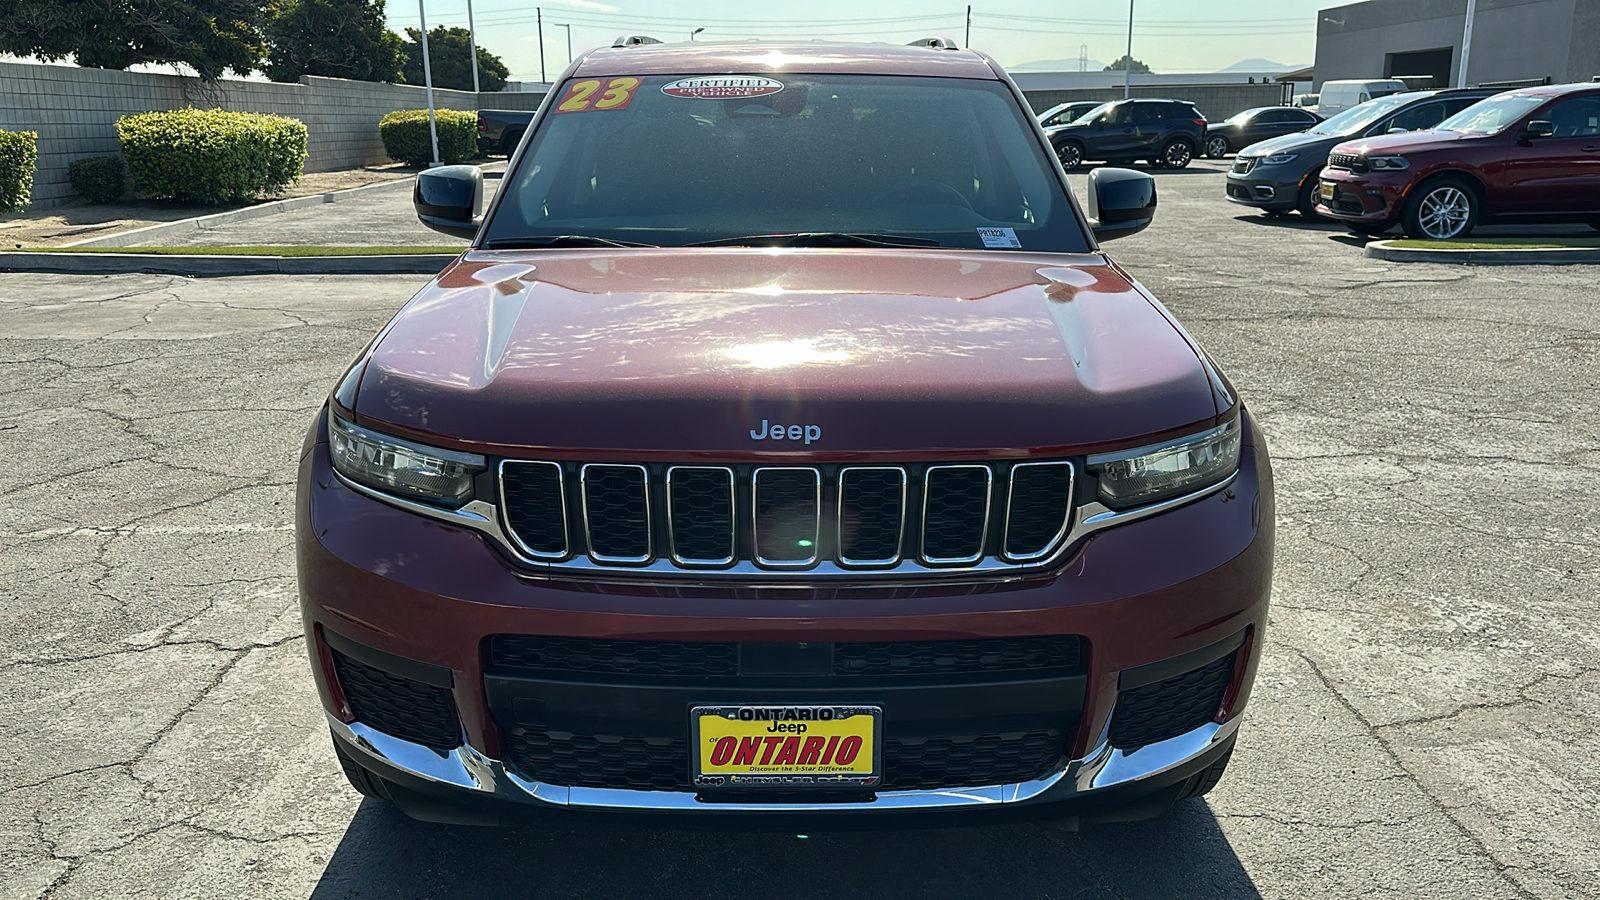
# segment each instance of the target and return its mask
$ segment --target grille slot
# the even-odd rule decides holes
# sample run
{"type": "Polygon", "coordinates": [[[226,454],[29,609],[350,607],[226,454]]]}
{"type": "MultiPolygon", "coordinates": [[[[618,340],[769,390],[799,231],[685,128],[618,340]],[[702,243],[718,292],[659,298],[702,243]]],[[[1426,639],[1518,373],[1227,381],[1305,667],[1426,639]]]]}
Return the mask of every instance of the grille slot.
{"type": "Polygon", "coordinates": [[[461,742],[461,730],[448,690],[395,675],[360,662],[330,647],[340,687],[357,720],[385,734],[442,751],[457,748],[461,742]]]}
{"type": "Polygon", "coordinates": [[[557,463],[505,461],[501,466],[502,499],[511,533],[522,551],[533,557],[545,559],[563,558],[568,554],[567,513],[562,468],[557,463]]]}
{"type": "Polygon", "coordinates": [[[819,558],[820,472],[809,468],[758,468],[754,474],[754,542],[757,561],[764,565],[779,567],[803,567],[813,564],[819,558]]]}
{"type": "Polygon", "coordinates": [[[1235,654],[1230,654],[1208,665],[1166,680],[1123,691],[1113,714],[1110,737],[1113,746],[1123,749],[1133,749],[1176,737],[1212,721],[1220,708],[1231,678],[1235,654]]]}
{"type": "Polygon", "coordinates": [[[720,467],[671,467],[667,473],[667,503],[674,562],[687,565],[727,565],[735,560],[734,499],[734,474],[731,469],[720,467]]]}
{"type": "Polygon", "coordinates": [[[1069,525],[1073,482],[1073,469],[1069,463],[1024,463],[1013,466],[1010,477],[1004,545],[1006,558],[1020,562],[1037,560],[1049,555],[1065,535],[1069,525]]]}
{"type": "Polygon", "coordinates": [[[921,789],[1015,783],[1036,779],[1052,771],[1062,760],[1065,734],[1055,730],[897,740],[886,740],[884,749],[885,783],[888,789],[921,789]]]}
{"type": "Polygon", "coordinates": [[[985,538],[988,530],[990,494],[992,473],[988,466],[975,465],[930,466],[925,475],[923,507],[922,559],[929,564],[966,564],[982,559],[985,538]]]}
{"type": "Polygon", "coordinates": [[[905,517],[906,477],[904,470],[897,467],[858,467],[841,470],[839,477],[839,559],[845,565],[892,565],[900,560],[905,517]]]}
{"type": "Polygon", "coordinates": [[[651,550],[648,471],[641,465],[587,464],[581,470],[586,528],[590,556],[597,562],[633,564],[649,562],[651,550]]]}

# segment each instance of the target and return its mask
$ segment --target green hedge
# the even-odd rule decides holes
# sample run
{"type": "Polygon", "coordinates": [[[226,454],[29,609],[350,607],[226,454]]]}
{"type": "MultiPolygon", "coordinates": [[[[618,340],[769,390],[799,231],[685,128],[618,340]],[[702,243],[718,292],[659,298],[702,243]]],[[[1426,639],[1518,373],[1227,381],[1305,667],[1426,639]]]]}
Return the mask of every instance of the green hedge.
{"type": "Polygon", "coordinates": [[[30,204],[32,183],[37,161],[36,132],[11,132],[0,130],[0,214],[22,210],[30,204]]]}
{"type": "Polygon", "coordinates": [[[125,189],[125,166],[120,157],[110,156],[83,157],[73,161],[68,168],[69,180],[75,193],[96,204],[109,203],[123,196],[125,189]]]}
{"type": "Polygon", "coordinates": [[[121,146],[135,189],[152,198],[211,204],[277,193],[298,180],[307,156],[307,129],[299,120],[271,115],[210,110],[186,109],[124,116],[116,122],[121,146]]]}
{"type": "MultiPolygon", "coordinates": [[[[425,165],[433,160],[428,117],[428,110],[392,111],[380,120],[379,129],[386,153],[393,160],[411,165],[425,165]]],[[[435,113],[440,159],[445,164],[456,164],[475,158],[477,151],[477,115],[473,112],[444,109],[437,109],[435,113]]]]}

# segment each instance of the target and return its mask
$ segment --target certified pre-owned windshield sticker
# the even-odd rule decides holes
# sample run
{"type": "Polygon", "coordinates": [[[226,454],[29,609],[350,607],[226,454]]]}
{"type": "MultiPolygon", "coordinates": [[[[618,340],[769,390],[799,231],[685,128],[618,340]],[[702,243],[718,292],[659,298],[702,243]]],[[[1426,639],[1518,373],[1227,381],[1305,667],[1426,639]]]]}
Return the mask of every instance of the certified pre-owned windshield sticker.
{"type": "Polygon", "coordinates": [[[640,79],[632,77],[619,77],[608,79],[585,79],[571,82],[556,107],[556,113],[581,112],[593,110],[617,110],[626,109],[640,84],[640,79]]]}
{"type": "Polygon", "coordinates": [[[985,228],[981,227],[976,229],[986,248],[1021,249],[1021,245],[1012,228],[993,227],[985,228]]]}
{"type": "Polygon", "coordinates": [[[704,76],[680,80],[664,85],[661,89],[662,93],[675,97],[699,99],[738,99],[764,96],[779,93],[785,86],[777,80],[754,76],[704,76]]]}

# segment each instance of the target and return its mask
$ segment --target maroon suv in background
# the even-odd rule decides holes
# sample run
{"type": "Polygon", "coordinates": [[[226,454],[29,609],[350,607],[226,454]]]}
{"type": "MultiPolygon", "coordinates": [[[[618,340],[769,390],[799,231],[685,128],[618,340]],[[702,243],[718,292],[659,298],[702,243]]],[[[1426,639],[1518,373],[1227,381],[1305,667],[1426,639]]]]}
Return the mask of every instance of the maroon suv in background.
{"type": "Polygon", "coordinates": [[[1148,816],[1213,787],[1228,762],[1261,653],[1273,562],[1272,475],[1260,427],[1203,350],[1096,242],[1142,230],[1155,214],[1154,180],[1126,169],[1093,172],[1082,210],[1020,92],[988,56],[931,42],[915,45],[620,45],[583,55],[562,77],[515,154],[487,215],[477,169],[448,166],[419,175],[415,202],[423,222],[474,244],[400,311],[340,380],[307,436],[297,491],[298,582],[316,682],[341,764],[355,788],[428,820],[491,822],[519,813],[590,811],[715,816],[1148,816]]]}
{"type": "Polygon", "coordinates": [[[1600,84],[1582,83],[1514,90],[1490,97],[1443,121],[1433,130],[1366,138],[1335,146],[1321,176],[1319,212],[1340,220],[1360,233],[1377,234],[1399,223],[1412,238],[1445,239],[1464,237],[1478,224],[1585,222],[1600,230],[1600,84]]]}

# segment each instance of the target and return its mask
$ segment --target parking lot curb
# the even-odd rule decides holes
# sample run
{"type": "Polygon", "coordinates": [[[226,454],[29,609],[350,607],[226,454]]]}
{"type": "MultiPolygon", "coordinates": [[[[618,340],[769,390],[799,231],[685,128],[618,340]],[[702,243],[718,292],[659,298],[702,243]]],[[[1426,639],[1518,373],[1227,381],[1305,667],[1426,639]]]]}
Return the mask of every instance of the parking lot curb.
{"type": "Polygon", "coordinates": [[[335,202],[368,192],[409,186],[414,182],[412,178],[401,178],[347,189],[264,203],[239,209],[188,218],[64,244],[63,247],[124,247],[140,244],[154,245],[162,239],[175,235],[209,229],[217,226],[335,202]]]}
{"type": "Polygon", "coordinates": [[[9,251],[0,253],[0,272],[60,273],[69,274],[116,274],[139,273],[210,277],[250,275],[275,275],[436,274],[457,257],[451,254],[401,254],[397,255],[296,257],[224,255],[178,255],[125,253],[47,253],[9,251]]]}
{"type": "Polygon", "coordinates": [[[1368,257],[1392,261],[1409,262],[1459,263],[1484,265],[1501,264],[1600,264],[1600,248],[1519,248],[1497,249],[1426,249],[1393,247],[1391,241],[1375,241],[1366,244],[1365,251],[1368,257]]]}

